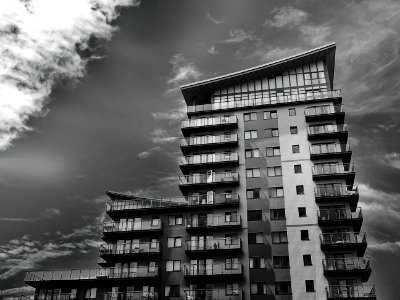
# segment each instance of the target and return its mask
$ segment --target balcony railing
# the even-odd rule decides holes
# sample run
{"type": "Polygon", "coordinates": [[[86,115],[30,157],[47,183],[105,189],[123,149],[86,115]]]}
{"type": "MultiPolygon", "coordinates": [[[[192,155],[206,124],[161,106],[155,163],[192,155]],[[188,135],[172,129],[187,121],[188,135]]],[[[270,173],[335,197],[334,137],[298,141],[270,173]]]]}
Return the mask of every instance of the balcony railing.
{"type": "Polygon", "coordinates": [[[321,105],[317,106],[307,107],[305,110],[305,116],[308,117],[320,116],[331,115],[344,112],[343,107],[343,105],[321,105]]]}
{"type": "Polygon", "coordinates": [[[315,187],[315,197],[318,198],[329,198],[348,197],[354,197],[354,196],[358,197],[359,194],[357,185],[347,185],[349,186],[338,184],[333,184],[329,185],[317,185],[317,187],[315,187]]]}
{"type": "Polygon", "coordinates": [[[239,158],[238,153],[234,152],[235,153],[223,153],[203,154],[188,156],[186,156],[180,157],[179,161],[179,165],[182,166],[194,165],[209,164],[225,163],[232,162],[238,162],[239,158]]]}
{"type": "Polygon", "coordinates": [[[356,212],[352,212],[345,208],[340,208],[322,209],[317,212],[319,221],[331,221],[348,220],[361,219],[363,218],[362,214],[362,210],[359,206],[355,211],[356,212]]]}
{"type": "Polygon", "coordinates": [[[110,268],[88,269],[55,270],[33,271],[26,271],[25,276],[25,282],[48,281],[60,281],[83,280],[113,279],[134,278],[153,278],[158,276],[159,271],[157,266],[153,267],[143,266],[131,268],[127,270],[120,268],[110,268]]]}
{"type": "Polygon", "coordinates": [[[209,104],[198,105],[188,106],[188,113],[192,113],[208,111],[226,110],[240,108],[251,107],[280,104],[302,102],[317,100],[321,100],[341,97],[341,90],[332,90],[330,91],[317,91],[313,92],[311,91],[304,94],[300,94],[279,96],[267,98],[243,99],[224,102],[217,102],[209,104]]]}
{"type": "Polygon", "coordinates": [[[124,232],[147,231],[158,231],[162,230],[162,223],[161,219],[152,219],[154,220],[137,222],[131,221],[120,223],[122,222],[105,222],[104,225],[103,229],[103,233],[118,232],[124,232]]]}
{"type": "Polygon", "coordinates": [[[324,144],[315,144],[310,146],[310,154],[312,155],[333,154],[337,154],[349,152],[351,151],[351,148],[349,143],[326,143],[324,144]]]}
{"type": "Polygon", "coordinates": [[[181,122],[181,128],[184,129],[194,128],[209,127],[223,125],[233,125],[238,123],[237,117],[235,116],[224,116],[222,117],[215,117],[201,118],[195,119],[185,120],[181,122]]]}
{"type": "Polygon", "coordinates": [[[187,175],[179,176],[179,185],[188,185],[205,184],[228,183],[232,183],[239,182],[239,173],[225,172],[220,173],[216,173],[212,172],[212,173],[205,174],[201,174],[187,175]]]}
{"type": "Polygon", "coordinates": [[[325,233],[321,234],[320,238],[322,246],[323,245],[338,245],[343,244],[341,245],[356,244],[365,244],[367,243],[366,234],[364,233],[342,232],[340,233],[325,233]]]}
{"type": "Polygon", "coordinates": [[[243,298],[243,291],[240,289],[208,289],[210,290],[202,289],[198,289],[194,290],[185,290],[185,300],[242,300],[243,298]]]}
{"type": "Polygon", "coordinates": [[[222,205],[238,205],[239,203],[239,194],[235,193],[217,193],[219,194],[211,193],[206,193],[208,194],[203,194],[193,195],[188,197],[188,205],[193,206],[202,206],[217,205],[215,206],[222,205]]]}
{"type": "Polygon", "coordinates": [[[193,229],[200,228],[204,229],[208,228],[227,227],[240,227],[241,225],[241,220],[242,222],[241,216],[229,216],[229,217],[222,215],[210,215],[204,218],[200,217],[192,218],[187,218],[186,221],[186,228],[189,229],[193,229]]]}
{"type": "Polygon", "coordinates": [[[344,299],[348,298],[353,299],[376,299],[376,295],[375,286],[357,285],[339,286],[335,286],[331,285],[331,286],[326,287],[327,299],[344,299]]]}
{"type": "Polygon", "coordinates": [[[196,252],[209,251],[211,252],[216,251],[220,251],[241,250],[241,239],[237,238],[222,238],[220,239],[212,239],[188,240],[184,243],[186,243],[186,251],[191,252],[196,252]]]}
{"type": "Polygon", "coordinates": [[[347,164],[331,163],[326,163],[322,164],[317,164],[312,167],[312,173],[314,176],[333,175],[341,175],[350,174],[355,172],[354,163],[347,164]]]}
{"type": "Polygon", "coordinates": [[[110,292],[104,293],[104,300],[158,300],[159,296],[158,292],[152,291],[154,292],[144,291],[130,291],[125,293],[117,292],[119,293],[114,293],[110,292]]]}
{"type": "Polygon", "coordinates": [[[238,140],[238,135],[236,134],[230,134],[228,135],[213,135],[197,136],[186,138],[181,138],[180,143],[181,147],[209,145],[218,144],[237,142],[238,140]]]}
{"type": "Polygon", "coordinates": [[[146,254],[159,254],[161,250],[161,246],[159,242],[142,242],[137,244],[133,243],[110,244],[104,244],[100,245],[100,255],[123,255],[146,254]]]}
{"type": "Polygon", "coordinates": [[[225,264],[192,264],[184,266],[184,276],[204,276],[225,275],[238,275],[242,274],[242,263],[227,263],[225,264]]]}
{"type": "Polygon", "coordinates": [[[352,258],[330,259],[324,259],[323,262],[323,267],[325,271],[343,271],[364,270],[370,270],[371,268],[370,259],[368,258],[360,258],[356,257],[358,258],[352,258]]]}
{"type": "Polygon", "coordinates": [[[334,124],[331,124],[327,125],[315,125],[307,127],[308,135],[321,135],[337,133],[346,133],[348,132],[348,128],[347,124],[338,124],[340,125],[334,124]]]}

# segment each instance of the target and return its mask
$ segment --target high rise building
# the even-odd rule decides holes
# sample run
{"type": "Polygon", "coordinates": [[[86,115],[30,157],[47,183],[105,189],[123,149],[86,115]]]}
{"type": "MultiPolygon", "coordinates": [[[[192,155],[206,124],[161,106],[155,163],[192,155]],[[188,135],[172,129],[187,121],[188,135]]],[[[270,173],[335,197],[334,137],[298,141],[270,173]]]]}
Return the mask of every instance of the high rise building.
{"type": "Polygon", "coordinates": [[[335,44],[330,44],[297,55],[242,71],[186,85],[181,87],[188,109],[188,120],[182,122],[183,137],[180,142],[183,155],[178,162],[183,174],[179,179],[179,188],[184,196],[167,199],[150,199],[114,192],[108,192],[107,214],[112,220],[104,224],[99,264],[103,268],[90,270],[33,271],[26,272],[26,283],[36,288],[37,299],[111,299],[115,300],[156,299],[216,300],[269,299],[376,299],[374,286],[365,285],[371,273],[370,260],[363,257],[367,246],[366,234],[360,233],[363,217],[358,204],[359,194],[354,182],[355,174],[340,90],[333,90],[335,44]]]}

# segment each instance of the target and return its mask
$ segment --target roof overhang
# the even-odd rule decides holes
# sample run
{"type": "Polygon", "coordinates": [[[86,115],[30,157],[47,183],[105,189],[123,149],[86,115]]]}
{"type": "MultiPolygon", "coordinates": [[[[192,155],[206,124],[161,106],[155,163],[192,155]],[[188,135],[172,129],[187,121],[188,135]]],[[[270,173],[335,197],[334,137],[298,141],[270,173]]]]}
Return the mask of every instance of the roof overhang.
{"type": "Polygon", "coordinates": [[[235,86],[248,81],[260,79],[264,77],[271,78],[291,69],[298,67],[305,64],[315,62],[319,60],[326,60],[327,66],[330,89],[333,89],[334,70],[336,43],[332,43],[320,47],[297,54],[292,56],[268,63],[240,71],[200,81],[181,86],[180,88],[187,105],[195,105],[209,103],[213,91],[231,86],[235,86]]]}

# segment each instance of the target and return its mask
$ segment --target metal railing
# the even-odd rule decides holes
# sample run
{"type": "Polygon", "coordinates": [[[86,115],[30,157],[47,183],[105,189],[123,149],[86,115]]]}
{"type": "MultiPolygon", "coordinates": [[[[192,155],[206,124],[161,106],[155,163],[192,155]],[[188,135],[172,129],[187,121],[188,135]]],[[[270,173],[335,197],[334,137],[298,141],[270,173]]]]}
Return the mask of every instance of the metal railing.
{"type": "Polygon", "coordinates": [[[161,220],[162,219],[153,219],[153,220],[137,222],[131,221],[120,223],[122,222],[105,222],[103,228],[103,233],[116,232],[126,232],[145,231],[158,230],[162,230],[163,224],[161,220]]]}
{"type": "Polygon", "coordinates": [[[328,175],[345,174],[354,173],[355,171],[354,163],[347,164],[337,163],[326,163],[322,164],[317,164],[312,167],[312,174],[315,175],[328,175]]]}
{"type": "Polygon", "coordinates": [[[242,289],[198,289],[194,290],[184,290],[185,294],[185,300],[242,300],[243,298],[243,293],[242,289]]]}
{"type": "Polygon", "coordinates": [[[82,280],[94,280],[106,278],[110,279],[131,278],[152,278],[157,277],[159,273],[158,266],[153,267],[143,266],[140,266],[132,268],[109,268],[87,269],[54,270],[32,271],[26,271],[25,276],[25,282],[40,281],[59,281],[82,280]]]}
{"type": "Polygon", "coordinates": [[[100,255],[112,255],[145,254],[156,254],[160,253],[161,246],[160,242],[142,242],[138,243],[132,243],[110,244],[104,244],[100,245],[100,255]]]}
{"type": "Polygon", "coordinates": [[[220,238],[218,239],[207,239],[189,240],[185,241],[187,251],[204,251],[225,250],[232,250],[241,249],[241,239],[239,238],[220,238]]]}
{"type": "Polygon", "coordinates": [[[344,112],[343,107],[343,105],[318,105],[320,106],[315,106],[307,107],[305,110],[305,116],[317,116],[330,115],[344,112]]]}
{"type": "Polygon", "coordinates": [[[366,233],[343,232],[342,232],[340,233],[324,233],[320,235],[321,244],[324,245],[329,245],[348,244],[363,244],[367,243],[366,237],[366,233]]]}
{"type": "Polygon", "coordinates": [[[194,218],[188,218],[185,220],[186,228],[196,228],[217,227],[236,226],[240,226],[242,221],[241,216],[229,216],[229,217],[222,215],[210,215],[204,218],[204,219],[200,217],[194,218]]]}
{"type": "Polygon", "coordinates": [[[370,270],[371,268],[370,259],[368,258],[363,258],[353,257],[351,258],[329,259],[323,259],[323,266],[324,270],[329,271],[341,271],[362,270],[370,270]]]}
{"type": "Polygon", "coordinates": [[[234,162],[239,161],[239,157],[238,153],[234,152],[233,153],[229,152],[227,153],[219,153],[207,154],[203,154],[188,156],[181,156],[179,160],[179,165],[189,165],[202,164],[215,163],[230,162],[234,162]]]}
{"type": "Polygon", "coordinates": [[[239,194],[235,193],[220,193],[216,194],[214,193],[209,193],[207,194],[203,194],[193,195],[188,197],[188,205],[192,206],[213,205],[234,204],[238,204],[239,202],[239,194]]]}
{"type": "Polygon", "coordinates": [[[232,115],[233,116],[213,117],[203,118],[199,118],[181,121],[181,128],[185,129],[186,128],[192,128],[205,127],[222,125],[237,124],[238,120],[237,121],[237,117],[232,115]]]}
{"type": "Polygon", "coordinates": [[[159,296],[158,292],[154,291],[153,292],[147,291],[129,291],[125,293],[120,292],[116,293],[109,292],[105,293],[104,294],[104,300],[158,300],[159,296]]]}
{"type": "Polygon", "coordinates": [[[326,143],[324,144],[315,144],[310,146],[310,154],[313,155],[324,154],[328,154],[343,153],[351,151],[351,148],[349,143],[326,143]]]}
{"type": "Polygon", "coordinates": [[[359,194],[357,185],[346,185],[336,184],[332,184],[330,185],[317,185],[317,187],[315,187],[315,197],[322,198],[332,198],[339,197],[358,196],[359,194]]]}
{"type": "Polygon", "coordinates": [[[350,298],[376,298],[376,292],[375,287],[374,285],[370,286],[364,285],[338,285],[336,286],[332,285],[326,287],[326,291],[327,297],[328,299],[345,298],[343,299],[350,298]]]}
{"type": "Polygon", "coordinates": [[[259,106],[301,102],[326,99],[337,98],[341,97],[341,90],[332,90],[330,91],[310,91],[306,93],[302,94],[286,95],[269,97],[249,99],[242,99],[223,102],[217,102],[208,104],[188,106],[187,112],[190,113],[209,111],[223,110],[239,108],[259,106]]]}
{"type": "Polygon", "coordinates": [[[235,275],[242,274],[242,263],[226,263],[224,264],[196,264],[184,265],[184,276],[202,276],[223,275],[235,275]]]}
{"type": "Polygon", "coordinates": [[[239,173],[225,172],[217,173],[213,172],[208,174],[203,174],[185,175],[179,176],[179,185],[184,185],[205,184],[209,184],[229,182],[238,182],[239,180],[239,173]]]}
{"type": "MultiPolygon", "coordinates": [[[[36,294],[33,296],[29,297],[29,296],[24,299],[26,300],[32,299],[35,300],[72,300],[77,299],[77,294],[73,293],[61,293],[59,294],[36,294]]],[[[18,299],[22,300],[25,298],[20,298],[18,299]]]]}
{"type": "Polygon", "coordinates": [[[340,208],[322,209],[317,211],[318,219],[318,220],[325,221],[350,220],[349,219],[363,219],[361,207],[357,207],[355,212],[351,212],[351,211],[345,208],[340,208]]]}
{"type": "Polygon", "coordinates": [[[180,141],[180,145],[183,146],[191,146],[208,145],[224,143],[237,142],[238,140],[238,135],[236,134],[231,134],[227,135],[225,134],[223,135],[213,135],[195,136],[187,138],[181,138],[180,141]]]}
{"type": "Polygon", "coordinates": [[[308,135],[313,135],[324,134],[335,133],[348,132],[348,128],[347,124],[329,124],[325,125],[318,125],[308,126],[307,131],[308,131],[308,135]]]}

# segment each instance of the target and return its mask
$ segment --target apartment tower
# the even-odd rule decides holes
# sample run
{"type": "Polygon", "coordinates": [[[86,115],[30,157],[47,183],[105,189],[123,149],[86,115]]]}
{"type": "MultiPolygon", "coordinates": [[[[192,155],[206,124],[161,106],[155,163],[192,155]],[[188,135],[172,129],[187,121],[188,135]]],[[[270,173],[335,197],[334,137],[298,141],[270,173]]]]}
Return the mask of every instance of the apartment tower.
{"type": "Polygon", "coordinates": [[[37,299],[96,299],[100,300],[171,299],[201,300],[314,299],[376,299],[375,288],[366,284],[371,273],[370,260],[364,256],[367,245],[366,234],[360,233],[363,217],[358,204],[359,194],[354,182],[355,172],[340,91],[333,88],[335,44],[331,44],[296,55],[249,69],[182,86],[181,91],[186,102],[188,119],[182,122],[181,155],[179,165],[183,175],[179,176],[180,198],[152,199],[115,192],[106,192],[110,198],[106,210],[111,220],[104,224],[99,264],[102,268],[86,270],[27,271],[25,282],[36,288],[37,299]]]}

